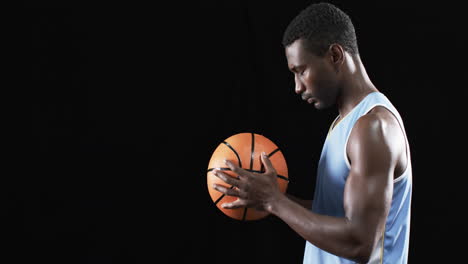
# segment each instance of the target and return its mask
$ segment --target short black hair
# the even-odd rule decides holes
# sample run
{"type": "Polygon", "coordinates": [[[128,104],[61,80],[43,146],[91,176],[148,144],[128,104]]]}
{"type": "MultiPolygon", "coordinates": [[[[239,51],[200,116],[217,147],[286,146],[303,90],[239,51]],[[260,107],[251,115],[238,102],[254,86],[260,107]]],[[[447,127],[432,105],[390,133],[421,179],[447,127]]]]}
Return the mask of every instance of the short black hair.
{"type": "Polygon", "coordinates": [[[294,42],[299,39],[303,39],[307,40],[308,45],[308,50],[319,56],[323,56],[328,49],[330,45],[335,43],[340,45],[348,52],[352,54],[358,54],[357,40],[354,26],[349,16],[336,6],[329,3],[315,3],[310,5],[300,12],[290,23],[284,32],[282,44],[285,48],[294,42]]]}

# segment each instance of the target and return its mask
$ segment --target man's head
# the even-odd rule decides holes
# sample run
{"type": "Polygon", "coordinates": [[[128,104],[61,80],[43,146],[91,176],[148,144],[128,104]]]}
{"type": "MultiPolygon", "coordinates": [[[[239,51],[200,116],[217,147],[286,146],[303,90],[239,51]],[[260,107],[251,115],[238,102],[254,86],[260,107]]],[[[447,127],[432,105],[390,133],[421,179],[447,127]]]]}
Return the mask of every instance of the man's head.
{"type": "Polygon", "coordinates": [[[283,45],[285,49],[288,62],[288,66],[295,75],[296,89],[296,93],[301,94],[302,98],[310,103],[314,103],[315,107],[319,109],[325,108],[335,104],[338,95],[340,91],[341,82],[343,78],[342,67],[345,63],[346,57],[354,55],[358,55],[358,50],[356,36],[354,27],[349,16],[337,7],[327,3],[318,3],[309,6],[298,14],[290,23],[285,31],[283,38],[283,45]]]}

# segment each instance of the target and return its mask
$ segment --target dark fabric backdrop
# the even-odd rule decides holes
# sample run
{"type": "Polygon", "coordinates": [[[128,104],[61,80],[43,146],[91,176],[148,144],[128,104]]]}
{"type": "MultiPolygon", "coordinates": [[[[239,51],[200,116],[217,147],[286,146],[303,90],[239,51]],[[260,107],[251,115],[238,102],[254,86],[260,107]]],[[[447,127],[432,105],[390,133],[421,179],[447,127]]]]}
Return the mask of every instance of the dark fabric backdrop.
{"type": "MultiPolygon", "coordinates": [[[[244,1],[213,1],[200,3],[167,3],[143,7],[133,5],[62,4],[26,3],[23,10],[26,42],[25,79],[31,101],[26,107],[30,121],[28,147],[21,161],[26,171],[7,188],[6,225],[8,246],[6,250],[18,263],[31,260],[56,263],[301,263],[305,241],[279,219],[271,216],[259,221],[241,222],[229,219],[214,207],[207,192],[206,170],[211,154],[219,143],[237,132],[254,132],[264,134],[280,146],[288,162],[290,181],[288,193],[312,199],[319,156],[330,123],[337,114],[336,109],[318,111],[305,103],[294,93],[293,75],[288,71],[281,41],[282,35],[290,20],[311,1],[248,2],[244,1]]],[[[462,56],[464,52],[460,7],[438,4],[394,2],[371,4],[332,1],[349,14],[355,24],[361,57],[372,81],[395,105],[403,117],[411,146],[414,178],[410,263],[454,263],[462,255],[461,246],[466,227],[462,215],[464,206],[463,133],[465,87],[462,56]]]]}

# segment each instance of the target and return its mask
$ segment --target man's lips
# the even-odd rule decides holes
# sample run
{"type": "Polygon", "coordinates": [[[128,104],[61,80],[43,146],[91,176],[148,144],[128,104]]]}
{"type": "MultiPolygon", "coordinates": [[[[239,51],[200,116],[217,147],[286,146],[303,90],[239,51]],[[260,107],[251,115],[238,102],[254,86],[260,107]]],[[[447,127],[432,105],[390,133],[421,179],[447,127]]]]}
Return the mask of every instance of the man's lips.
{"type": "Polygon", "coordinates": [[[302,97],[302,100],[306,101],[310,104],[311,104],[316,101],[315,100],[312,96],[305,95],[300,96],[302,97]]]}

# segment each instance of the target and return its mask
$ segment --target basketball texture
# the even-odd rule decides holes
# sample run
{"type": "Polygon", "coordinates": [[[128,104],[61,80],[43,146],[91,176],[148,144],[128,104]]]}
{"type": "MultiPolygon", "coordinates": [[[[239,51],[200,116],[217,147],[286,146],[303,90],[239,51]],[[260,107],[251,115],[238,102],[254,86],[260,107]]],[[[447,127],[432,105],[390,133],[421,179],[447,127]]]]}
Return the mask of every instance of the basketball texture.
{"type": "Polygon", "coordinates": [[[225,159],[232,161],[242,168],[248,171],[257,173],[264,172],[264,168],[261,159],[262,151],[266,153],[277,173],[277,179],[279,186],[281,192],[285,193],[288,185],[288,173],[287,164],[283,154],[276,144],[269,139],[262,135],[253,133],[240,133],[232,136],[223,141],[214,151],[208,165],[207,176],[208,191],[215,205],[226,215],[232,218],[243,221],[250,220],[257,220],[267,216],[268,212],[258,210],[251,208],[225,209],[220,204],[234,202],[238,197],[228,196],[213,189],[213,184],[217,184],[222,185],[228,188],[237,188],[228,185],[211,172],[217,167],[227,174],[233,177],[238,177],[224,162],[225,159]]]}

